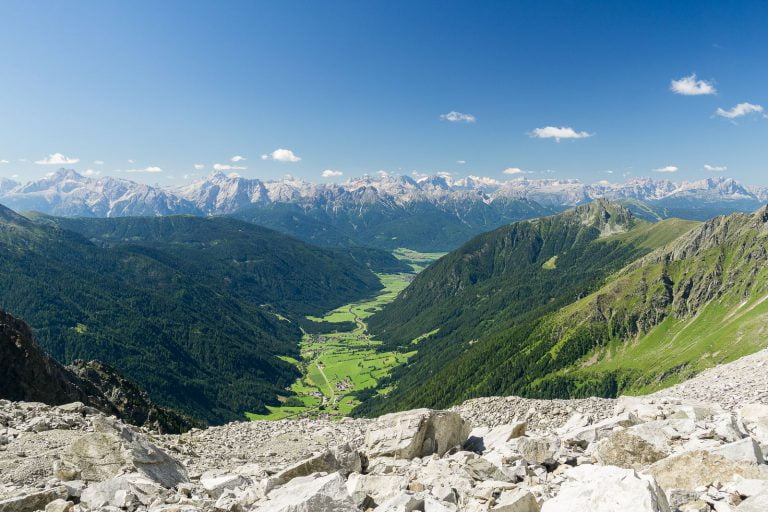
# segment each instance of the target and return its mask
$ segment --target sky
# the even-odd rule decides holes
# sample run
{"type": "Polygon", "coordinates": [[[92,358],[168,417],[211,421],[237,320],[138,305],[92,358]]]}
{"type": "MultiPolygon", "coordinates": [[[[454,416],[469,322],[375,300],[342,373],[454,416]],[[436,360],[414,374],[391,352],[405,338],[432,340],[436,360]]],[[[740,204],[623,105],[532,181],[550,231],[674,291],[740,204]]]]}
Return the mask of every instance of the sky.
{"type": "Polygon", "coordinates": [[[182,183],[214,170],[276,180],[287,174],[313,181],[336,181],[371,173],[482,175],[497,178],[576,178],[589,182],[646,176],[684,180],[723,175],[751,184],[768,184],[768,29],[768,3],[744,1],[398,1],[193,1],[131,2],[3,0],[0,4],[0,176],[27,182],[65,166],[90,175],[108,175],[167,185],[182,183]]]}

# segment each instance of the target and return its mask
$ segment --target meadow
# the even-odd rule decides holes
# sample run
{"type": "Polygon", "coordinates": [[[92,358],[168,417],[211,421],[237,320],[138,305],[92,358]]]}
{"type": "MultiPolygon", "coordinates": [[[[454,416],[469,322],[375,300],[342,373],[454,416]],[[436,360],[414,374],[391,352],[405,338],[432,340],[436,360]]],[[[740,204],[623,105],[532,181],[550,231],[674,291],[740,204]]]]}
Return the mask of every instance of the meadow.
{"type": "MultiPolygon", "coordinates": [[[[290,387],[293,394],[280,397],[283,405],[269,408],[269,414],[245,414],[250,420],[276,420],[293,417],[324,417],[337,418],[346,416],[359,401],[357,394],[363,390],[374,388],[378,381],[389,374],[394,368],[406,362],[415,352],[378,351],[378,347],[382,343],[369,336],[365,319],[393,300],[413,279],[414,273],[376,274],[384,287],[376,296],[366,300],[348,304],[331,311],[320,317],[306,316],[309,321],[334,323],[353,322],[357,325],[354,330],[347,332],[331,331],[320,333],[304,333],[301,345],[301,359],[295,359],[287,357],[282,358],[297,366],[303,375],[290,387]]],[[[399,249],[394,252],[395,256],[408,262],[417,273],[442,255],[442,253],[420,253],[406,249],[399,249]]]]}

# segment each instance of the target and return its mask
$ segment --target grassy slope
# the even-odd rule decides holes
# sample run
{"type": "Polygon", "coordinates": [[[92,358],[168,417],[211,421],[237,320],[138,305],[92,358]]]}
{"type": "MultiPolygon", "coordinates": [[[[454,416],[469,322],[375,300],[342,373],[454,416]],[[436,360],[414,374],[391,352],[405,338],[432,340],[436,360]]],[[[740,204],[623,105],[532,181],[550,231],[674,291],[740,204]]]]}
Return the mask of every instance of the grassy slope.
{"type": "MultiPolygon", "coordinates": [[[[419,277],[424,285],[427,278],[439,279],[453,272],[446,264],[452,258],[454,267],[467,273],[471,255],[480,254],[493,263],[493,269],[503,268],[505,272],[499,275],[491,271],[480,279],[473,277],[475,284],[454,286],[458,293],[448,293],[433,281],[422,287],[423,297],[417,296],[419,303],[442,312],[447,321],[422,324],[422,332],[438,328],[440,332],[420,345],[419,354],[406,366],[394,372],[391,380],[382,384],[396,387],[387,400],[374,400],[357,409],[356,414],[372,414],[416,406],[446,406],[469,397],[506,392],[521,392],[520,387],[528,383],[523,377],[526,358],[521,356],[526,338],[539,317],[568,304],[579,292],[598,284],[622,265],[676,238],[697,224],[673,219],[658,223],[634,222],[627,232],[601,237],[577,226],[582,222],[559,221],[556,215],[547,227],[551,240],[535,237],[536,257],[528,260],[529,251],[521,242],[520,230],[501,229],[482,237],[443,259],[419,277]],[[513,262],[509,259],[513,247],[504,239],[517,240],[517,251],[524,256],[513,262]],[[521,286],[519,299],[502,299],[517,287],[521,286]],[[496,242],[478,241],[496,235],[496,242]],[[467,307],[481,315],[466,315],[467,307]],[[498,248],[495,252],[487,250],[495,243],[498,248]],[[557,242],[564,239],[572,241],[566,245],[557,242]]],[[[399,311],[390,311],[388,317],[409,318],[401,306],[399,311]]],[[[544,376],[551,369],[545,364],[537,368],[537,376],[544,376]]]]}
{"type": "MultiPolygon", "coordinates": [[[[674,384],[706,368],[729,361],[768,346],[768,274],[767,259],[768,235],[756,216],[736,215],[729,218],[712,221],[711,235],[719,240],[718,245],[690,252],[696,242],[690,239],[673,244],[660,254],[625,272],[612,284],[570,307],[561,315],[586,322],[594,321],[595,305],[601,301],[612,304],[607,323],[626,324],[629,310],[652,312],[657,322],[633,328],[608,330],[599,344],[572,366],[534,384],[533,388],[546,387],[546,380],[593,381],[607,374],[615,376],[618,392],[647,392],[674,384]],[[666,279],[667,286],[659,285],[666,279]]],[[[567,335],[552,347],[554,351],[569,342],[567,335]]]]}

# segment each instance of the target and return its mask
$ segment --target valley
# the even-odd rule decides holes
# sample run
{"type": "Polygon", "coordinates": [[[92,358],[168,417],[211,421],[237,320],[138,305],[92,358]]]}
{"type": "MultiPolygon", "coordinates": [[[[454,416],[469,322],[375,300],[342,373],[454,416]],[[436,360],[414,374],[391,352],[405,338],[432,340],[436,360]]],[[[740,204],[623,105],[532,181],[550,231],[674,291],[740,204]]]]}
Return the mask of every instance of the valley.
{"type": "MultiPolygon", "coordinates": [[[[373,391],[379,381],[415,354],[415,350],[400,350],[380,351],[379,346],[383,343],[373,338],[368,331],[366,319],[393,301],[402,290],[412,281],[414,274],[408,273],[379,274],[379,278],[384,288],[374,297],[341,306],[320,317],[308,316],[306,320],[323,325],[328,330],[324,332],[303,332],[299,358],[281,356],[283,360],[295,365],[302,374],[290,387],[295,396],[280,396],[280,406],[267,406],[268,414],[245,413],[250,420],[278,420],[287,418],[310,417],[338,418],[349,415],[355,406],[360,405],[362,396],[385,393],[385,389],[373,391]],[[348,325],[355,325],[351,330],[343,330],[348,325]]],[[[443,253],[421,253],[407,249],[398,249],[392,253],[411,266],[415,272],[419,272],[443,253]]]]}

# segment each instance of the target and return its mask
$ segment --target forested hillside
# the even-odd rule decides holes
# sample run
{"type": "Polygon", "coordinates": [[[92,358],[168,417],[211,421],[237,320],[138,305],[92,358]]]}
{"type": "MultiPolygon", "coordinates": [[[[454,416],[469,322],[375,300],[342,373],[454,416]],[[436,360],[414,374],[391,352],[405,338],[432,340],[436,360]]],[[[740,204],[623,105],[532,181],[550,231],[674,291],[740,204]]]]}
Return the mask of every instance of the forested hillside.
{"type": "Polygon", "coordinates": [[[154,400],[214,423],[242,417],[244,411],[259,411],[298,376],[296,368],[276,355],[297,355],[300,330],[291,318],[325,311],[373,293],[382,286],[374,274],[347,255],[315,248],[270,230],[231,219],[181,217],[69,220],[41,217],[34,222],[0,206],[0,307],[29,322],[42,346],[57,359],[67,364],[75,359],[96,359],[109,363],[147,389],[154,400]]]}
{"type": "Polygon", "coordinates": [[[768,209],[764,208],[753,214],[736,214],[711,220],[625,268],[594,293],[537,320],[484,338],[458,358],[439,368],[409,389],[399,388],[388,402],[370,403],[380,409],[406,407],[414,402],[422,405],[448,405],[464,397],[494,394],[515,394],[543,398],[561,397],[614,396],[620,393],[650,391],[683,380],[701,370],[753,352],[768,345],[765,334],[768,321],[768,209]]]}
{"type": "Polygon", "coordinates": [[[360,197],[341,204],[311,203],[279,203],[250,205],[232,214],[236,218],[271,228],[320,246],[345,247],[356,245],[373,247],[388,250],[404,247],[425,252],[446,251],[454,249],[475,235],[513,221],[547,215],[557,210],[523,199],[501,199],[488,203],[477,199],[447,198],[442,201],[414,201],[402,204],[386,197],[375,199],[360,197]]]}
{"type": "MultiPolygon", "coordinates": [[[[543,316],[575,301],[601,286],[607,277],[632,261],[669,242],[694,227],[696,223],[672,219],[653,224],[638,219],[618,204],[600,200],[550,217],[516,223],[477,237],[443,258],[415,278],[411,285],[390,305],[370,319],[371,330],[390,348],[411,346],[412,340],[418,340],[418,354],[405,366],[393,373],[391,380],[382,385],[395,387],[386,399],[379,397],[361,406],[357,413],[379,412],[413,405],[446,405],[458,399],[477,395],[477,388],[487,384],[494,367],[501,364],[500,353],[508,354],[505,340],[512,333],[524,333],[543,316]],[[440,379],[447,366],[454,371],[467,366],[467,360],[490,340],[497,339],[495,347],[482,355],[495,364],[473,367],[472,380],[456,381],[456,385],[447,387],[440,379]]],[[[496,393],[488,387],[485,392],[496,393]]]]}

